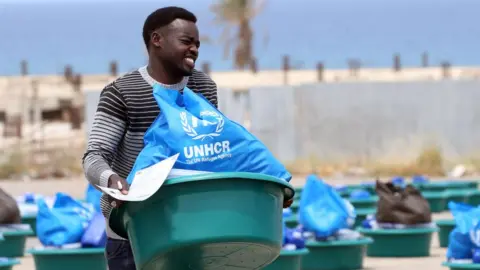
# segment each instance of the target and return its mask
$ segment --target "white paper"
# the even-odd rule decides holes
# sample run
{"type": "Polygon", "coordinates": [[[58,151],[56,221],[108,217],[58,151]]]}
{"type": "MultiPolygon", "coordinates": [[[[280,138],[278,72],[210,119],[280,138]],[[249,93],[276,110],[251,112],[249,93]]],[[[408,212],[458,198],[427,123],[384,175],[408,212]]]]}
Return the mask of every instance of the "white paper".
{"type": "Polygon", "coordinates": [[[103,192],[111,196],[116,199],[123,201],[143,201],[149,198],[158,191],[165,181],[170,173],[179,155],[177,154],[164,160],[147,168],[138,171],[135,175],[127,195],[122,194],[120,190],[104,187],[98,186],[103,192]]]}

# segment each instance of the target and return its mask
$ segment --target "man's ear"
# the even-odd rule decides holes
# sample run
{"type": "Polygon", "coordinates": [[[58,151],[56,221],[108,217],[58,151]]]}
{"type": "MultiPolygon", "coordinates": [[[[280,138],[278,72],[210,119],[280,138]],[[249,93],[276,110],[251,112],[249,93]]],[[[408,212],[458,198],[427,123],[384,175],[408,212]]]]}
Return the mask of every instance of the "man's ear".
{"type": "Polygon", "coordinates": [[[152,45],[158,48],[162,47],[162,45],[164,38],[158,31],[154,31],[151,35],[151,39],[152,45]]]}

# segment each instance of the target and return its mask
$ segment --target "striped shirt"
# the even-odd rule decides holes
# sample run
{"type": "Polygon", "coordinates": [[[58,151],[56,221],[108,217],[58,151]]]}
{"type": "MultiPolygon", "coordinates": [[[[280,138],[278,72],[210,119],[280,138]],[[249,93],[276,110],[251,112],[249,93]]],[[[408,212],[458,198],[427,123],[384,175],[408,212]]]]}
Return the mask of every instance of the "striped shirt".
{"type": "MultiPolygon", "coordinates": [[[[87,150],[83,157],[83,165],[86,177],[91,184],[107,187],[109,177],[114,174],[118,174],[121,178],[126,178],[130,172],[138,155],[144,146],[143,141],[144,134],[159,114],[160,110],[153,95],[153,85],[157,83],[169,89],[174,89],[182,92],[185,86],[197,93],[201,94],[210,101],[213,105],[217,106],[217,86],[205,73],[195,70],[190,77],[185,77],[180,83],[173,85],[165,85],[154,80],[148,73],[146,67],[142,67],[117,79],[102,90],[87,144],[87,150]]],[[[112,208],[108,201],[107,195],[103,194],[100,202],[102,211],[107,220],[107,235],[112,238],[123,239],[111,230],[108,225],[108,218],[111,212],[112,208]]]]}

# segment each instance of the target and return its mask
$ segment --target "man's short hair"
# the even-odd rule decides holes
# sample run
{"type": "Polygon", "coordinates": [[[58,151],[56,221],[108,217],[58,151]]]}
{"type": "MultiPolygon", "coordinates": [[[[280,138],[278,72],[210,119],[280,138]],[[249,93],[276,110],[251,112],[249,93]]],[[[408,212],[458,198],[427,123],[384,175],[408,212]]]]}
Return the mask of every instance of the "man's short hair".
{"type": "Polygon", "coordinates": [[[195,15],[191,12],[183,8],[179,7],[172,6],[158,9],[149,15],[146,20],[144,24],[143,31],[143,37],[145,44],[148,50],[150,39],[152,32],[161,27],[167,26],[172,22],[177,19],[181,19],[196,23],[197,19],[195,15]]]}

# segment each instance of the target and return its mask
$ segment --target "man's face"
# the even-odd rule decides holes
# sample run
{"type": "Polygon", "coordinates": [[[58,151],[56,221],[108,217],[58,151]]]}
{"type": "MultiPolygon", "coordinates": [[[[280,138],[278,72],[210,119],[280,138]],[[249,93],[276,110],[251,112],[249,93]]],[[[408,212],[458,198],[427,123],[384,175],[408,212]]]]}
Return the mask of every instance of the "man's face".
{"type": "Polygon", "coordinates": [[[195,23],[185,20],[177,19],[164,29],[162,31],[161,47],[159,49],[157,55],[167,64],[168,68],[172,69],[171,71],[175,73],[177,72],[183,76],[190,76],[195,66],[195,62],[198,57],[198,50],[200,46],[199,35],[198,29],[195,23]]]}

